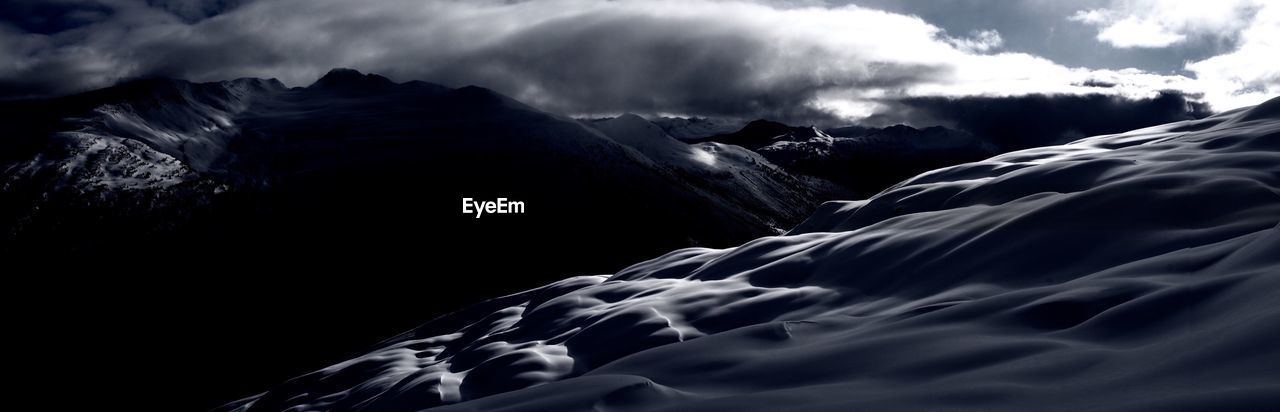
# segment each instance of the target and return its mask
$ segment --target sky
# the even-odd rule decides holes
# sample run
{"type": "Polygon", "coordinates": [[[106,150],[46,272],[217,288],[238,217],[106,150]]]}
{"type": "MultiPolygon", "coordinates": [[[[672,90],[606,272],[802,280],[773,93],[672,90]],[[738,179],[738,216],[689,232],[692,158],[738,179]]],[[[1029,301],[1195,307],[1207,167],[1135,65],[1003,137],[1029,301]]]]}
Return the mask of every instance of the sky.
{"type": "Polygon", "coordinates": [[[1102,96],[1117,101],[1152,101],[1175,96],[1190,109],[1222,111],[1259,103],[1280,93],[1280,2],[1257,0],[999,0],[858,0],[852,1],[646,0],[477,0],[455,1],[423,0],[7,0],[0,4],[0,99],[53,96],[103,87],[131,79],[160,76],[207,82],[243,77],[277,78],[292,86],[305,86],[336,66],[378,73],[398,81],[423,80],[456,87],[473,84],[491,88],[543,109],[569,115],[633,113],[789,119],[799,122],[920,121],[938,101],[989,101],[1044,96],[1084,99],[1102,96]]]}

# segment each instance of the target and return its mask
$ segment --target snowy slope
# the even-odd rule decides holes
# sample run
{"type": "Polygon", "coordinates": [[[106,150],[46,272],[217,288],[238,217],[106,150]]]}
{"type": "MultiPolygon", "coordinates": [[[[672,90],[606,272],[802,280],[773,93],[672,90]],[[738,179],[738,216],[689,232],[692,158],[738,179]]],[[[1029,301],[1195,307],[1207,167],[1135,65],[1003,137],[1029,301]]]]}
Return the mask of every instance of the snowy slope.
{"type": "Polygon", "coordinates": [[[778,122],[762,119],[758,119],[748,123],[738,130],[728,133],[711,136],[695,141],[710,141],[736,145],[754,150],[778,142],[829,142],[832,137],[816,127],[810,126],[803,127],[791,126],[778,122]]]}
{"type": "Polygon", "coordinates": [[[660,127],[637,115],[631,114],[625,114],[618,117],[598,120],[589,122],[591,126],[603,132],[613,140],[637,150],[656,161],[683,167],[692,164],[714,165],[714,161],[705,154],[671,137],[660,127]]]}
{"type": "MultiPolygon", "coordinates": [[[[12,184],[27,184],[54,176],[49,189],[66,188],[79,191],[102,190],[151,190],[167,188],[182,182],[199,180],[198,172],[206,171],[212,162],[224,155],[227,146],[240,129],[232,120],[254,101],[270,93],[284,91],[284,86],[276,80],[246,79],[207,83],[196,83],[167,79],[146,79],[127,83],[110,88],[65,98],[45,111],[63,117],[57,120],[63,130],[50,133],[44,148],[28,158],[0,168],[4,172],[0,177],[12,184]]],[[[6,124],[31,119],[16,116],[6,124]]]]}
{"type": "Polygon", "coordinates": [[[405,411],[441,406],[438,410],[1010,410],[1260,410],[1280,404],[1280,352],[1273,344],[1280,336],[1280,126],[1280,99],[1218,116],[1013,153],[922,174],[865,201],[830,203],[787,235],[762,238],[731,249],[684,248],[609,276],[577,277],[467,308],[384,342],[365,355],[295,379],[224,408],[239,411],[322,410],[405,411]]]}
{"type": "Polygon", "coordinates": [[[661,128],[669,135],[679,140],[686,141],[693,141],[716,135],[730,133],[742,128],[747,123],[741,120],[721,118],[691,117],[687,118],[681,117],[659,117],[650,120],[661,128]]]}
{"type": "MultiPolygon", "coordinates": [[[[660,165],[671,168],[681,175],[685,181],[714,197],[724,199],[729,202],[728,208],[758,210],[755,214],[761,216],[780,216],[782,221],[803,219],[815,199],[830,199],[843,197],[847,192],[838,186],[820,179],[791,173],[771,163],[761,155],[738,146],[710,142],[689,144],[671,137],[659,126],[637,115],[627,114],[614,118],[595,121],[588,123],[615,141],[634,149],[660,165]]],[[[782,222],[770,222],[781,226],[782,222]]]]}
{"type": "Polygon", "coordinates": [[[986,158],[999,152],[990,142],[966,132],[938,127],[916,129],[902,124],[881,129],[866,129],[863,134],[852,137],[824,137],[797,140],[782,139],[754,149],[772,162],[794,172],[817,176],[845,185],[862,197],[868,197],[902,180],[925,171],[986,158]]]}

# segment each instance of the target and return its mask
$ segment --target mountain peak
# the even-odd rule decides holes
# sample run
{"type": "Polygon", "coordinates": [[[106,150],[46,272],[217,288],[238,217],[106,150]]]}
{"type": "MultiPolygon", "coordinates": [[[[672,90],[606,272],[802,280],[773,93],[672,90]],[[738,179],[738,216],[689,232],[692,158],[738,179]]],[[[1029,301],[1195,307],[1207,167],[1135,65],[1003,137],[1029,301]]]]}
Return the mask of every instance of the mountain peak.
{"type": "Polygon", "coordinates": [[[387,78],[376,74],[366,74],[353,69],[345,68],[336,68],[331,70],[309,87],[314,88],[342,89],[353,90],[379,89],[394,86],[394,82],[387,78]]]}
{"type": "Polygon", "coordinates": [[[758,119],[748,123],[738,131],[714,136],[705,139],[708,140],[737,145],[752,149],[768,145],[775,141],[804,141],[813,138],[830,138],[825,133],[812,126],[805,126],[799,127],[765,119],[758,119]]]}
{"type": "Polygon", "coordinates": [[[642,117],[633,113],[628,112],[621,115],[615,118],[617,120],[622,120],[630,122],[642,121],[647,123],[649,121],[642,117]]]}
{"type": "Polygon", "coordinates": [[[192,83],[182,80],[161,77],[149,77],[129,80],[110,87],[86,92],[71,96],[69,100],[80,104],[94,106],[106,103],[156,101],[166,101],[179,98],[185,88],[189,87],[192,83]]]}
{"type": "Polygon", "coordinates": [[[915,132],[919,129],[903,124],[896,124],[882,129],[882,132],[891,133],[908,133],[915,132]]]}
{"type": "Polygon", "coordinates": [[[791,126],[778,122],[770,120],[764,119],[757,119],[752,121],[745,125],[743,129],[747,129],[750,128],[754,129],[759,128],[765,128],[778,129],[785,128],[789,129],[791,126]]]}
{"type": "Polygon", "coordinates": [[[660,138],[664,140],[672,139],[658,126],[641,116],[633,113],[625,113],[615,117],[602,120],[594,123],[598,129],[600,128],[612,136],[622,130],[627,130],[626,134],[642,134],[646,138],[660,138]]]}
{"type": "Polygon", "coordinates": [[[282,82],[275,78],[266,79],[258,78],[238,78],[236,79],[223,81],[222,84],[230,86],[243,87],[264,90],[284,90],[289,88],[282,82]]]}

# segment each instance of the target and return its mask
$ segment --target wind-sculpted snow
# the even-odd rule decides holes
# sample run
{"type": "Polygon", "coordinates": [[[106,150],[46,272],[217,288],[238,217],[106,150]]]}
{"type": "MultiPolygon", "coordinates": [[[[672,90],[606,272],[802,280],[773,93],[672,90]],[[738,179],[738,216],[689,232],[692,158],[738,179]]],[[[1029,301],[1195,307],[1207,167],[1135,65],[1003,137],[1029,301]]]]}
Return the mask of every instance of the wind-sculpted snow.
{"type": "Polygon", "coordinates": [[[731,249],[682,249],[607,276],[573,278],[455,312],[381,344],[368,354],[298,378],[225,408],[240,411],[321,410],[407,411],[440,406],[439,410],[1032,410],[1261,410],[1280,403],[1280,352],[1273,344],[1280,336],[1280,128],[1279,100],[1249,110],[1020,152],[925,173],[864,201],[830,203],[786,235],[762,238],[731,249]]]}

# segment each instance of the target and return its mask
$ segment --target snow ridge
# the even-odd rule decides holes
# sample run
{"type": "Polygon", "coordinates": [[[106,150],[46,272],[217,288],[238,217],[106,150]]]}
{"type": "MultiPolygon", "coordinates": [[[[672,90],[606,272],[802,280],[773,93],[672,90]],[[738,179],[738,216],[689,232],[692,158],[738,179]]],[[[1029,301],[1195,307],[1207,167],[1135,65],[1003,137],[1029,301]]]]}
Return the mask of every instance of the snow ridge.
{"type": "Polygon", "coordinates": [[[1280,353],[1270,345],[1279,336],[1280,246],[1280,118],[1276,99],[1253,109],[1018,152],[921,174],[862,202],[830,202],[786,235],[762,238],[731,249],[684,248],[607,276],[576,277],[464,309],[382,343],[368,354],[301,377],[222,408],[237,411],[320,410],[565,410],[604,409],[685,410],[913,410],[958,407],[987,410],[1023,410],[1045,407],[1067,410],[1251,409],[1280,402],[1280,353]]]}

